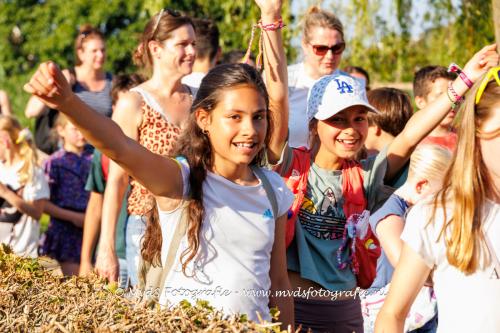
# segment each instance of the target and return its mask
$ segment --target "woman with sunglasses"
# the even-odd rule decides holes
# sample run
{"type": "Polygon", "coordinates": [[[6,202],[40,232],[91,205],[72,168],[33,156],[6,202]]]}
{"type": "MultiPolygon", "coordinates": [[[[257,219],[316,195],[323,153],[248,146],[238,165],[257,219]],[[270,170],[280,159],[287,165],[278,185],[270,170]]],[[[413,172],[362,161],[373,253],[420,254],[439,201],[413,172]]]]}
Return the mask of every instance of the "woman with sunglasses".
{"type": "Polygon", "coordinates": [[[312,6],[308,10],[303,20],[303,27],[302,48],[305,59],[301,62],[288,67],[289,97],[290,112],[289,119],[289,146],[294,147],[309,146],[309,135],[308,120],[306,115],[307,97],[309,90],[317,79],[325,75],[329,75],[337,71],[345,47],[343,27],[342,23],[333,13],[323,10],[316,6],[312,6]]]}
{"type": "Polygon", "coordinates": [[[457,150],[444,180],[444,188],[430,200],[420,203],[409,212],[402,236],[404,246],[395,271],[388,296],[377,318],[375,332],[402,332],[405,318],[417,294],[432,271],[439,312],[438,332],[476,332],[489,333],[498,332],[500,328],[500,166],[497,159],[500,154],[500,67],[494,67],[473,86],[466,97],[458,132],[457,150]]]}
{"type": "MultiPolygon", "coordinates": [[[[75,94],[87,104],[97,111],[109,117],[110,117],[112,112],[111,103],[111,97],[112,75],[104,71],[104,66],[106,58],[106,48],[104,35],[97,29],[87,24],[80,26],[79,32],[75,40],[75,66],[63,71],[65,76],[70,83],[75,94]]],[[[57,140],[51,133],[57,114],[57,110],[50,110],[36,98],[30,98],[26,108],[25,113],[28,118],[36,117],[35,134],[35,140],[37,147],[46,153],[50,154],[59,148],[57,140]]]]}
{"type": "MultiPolygon", "coordinates": [[[[147,23],[134,55],[135,64],[151,74],[149,80],[132,89],[121,98],[115,108],[113,118],[127,135],[152,152],[161,155],[170,155],[180,133],[183,123],[187,118],[192,102],[193,93],[191,88],[181,83],[182,78],[191,73],[195,57],[195,35],[193,23],[190,18],[168,9],[163,9],[147,23]]],[[[129,183],[129,175],[115,163],[110,162],[108,181],[104,195],[100,244],[96,262],[96,269],[98,274],[112,281],[117,281],[119,269],[115,248],[115,232],[123,197],[129,183]]],[[[154,199],[150,192],[133,178],[130,182],[131,188],[128,198],[127,207],[129,215],[125,232],[127,268],[131,286],[136,286],[138,282],[138,267],[141,255],[140,244],[146,229],[145,216],[155,205],[154,199]]]]}

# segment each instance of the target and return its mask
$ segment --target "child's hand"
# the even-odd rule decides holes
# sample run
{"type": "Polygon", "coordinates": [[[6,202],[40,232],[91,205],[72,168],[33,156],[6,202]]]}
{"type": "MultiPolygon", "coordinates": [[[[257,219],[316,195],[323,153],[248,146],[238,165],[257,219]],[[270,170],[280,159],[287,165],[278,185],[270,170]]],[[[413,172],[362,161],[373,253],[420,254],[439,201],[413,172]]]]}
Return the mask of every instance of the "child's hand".
{"type": "Polygon", "coordinates": [[[79,271],[78,275],[82,277],[88,276],[91,272],[92,274],[93,268],[92,263],[88,261],[82,260],[80,263],[79,271]]]}
{"type": "Polygon", "coordinates": [[[463,70],[470,80],[474,82],[482,75],[491,68],[497,66],[499,61],[499,56],[496,50],[496,44],[492,44],[485,47],[478,52],[468,61],[463,70]]]}
{"type": "MultiPolygon", "coordinates": [[[[267,17],[274,17],[278,16],[279,17],[281,13],[282,4],[282,0],[255,0],[261,11],[261,15],[264,20],[267,17]]],[[[263,22],[266,23],[273,23],[271,22],[263,22]]]]}
{"type": "Polygon", "coordinates": [[[55,63],[49,61],[44,63],[40,64],[38,70],[34,73],[29,82],[24,85],[24,90],[36,96],[45,104],[50,108],[57,109],[65,102],[72,93],[71,88],[67,80],[61,71],[55,63]]]}

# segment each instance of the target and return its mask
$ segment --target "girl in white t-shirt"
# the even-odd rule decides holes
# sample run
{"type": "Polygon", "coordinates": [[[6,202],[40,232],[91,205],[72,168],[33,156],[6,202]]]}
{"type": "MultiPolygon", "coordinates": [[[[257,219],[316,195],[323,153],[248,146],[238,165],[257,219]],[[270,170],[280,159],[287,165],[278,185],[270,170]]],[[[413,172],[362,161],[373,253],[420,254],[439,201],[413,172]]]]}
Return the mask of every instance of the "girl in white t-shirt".
{"type": "Polygon", "coordinates": [[[33,257],[37,257],[37,249],[39,234],[39,225],[38,220],[43,212],[44,201],[49,198],[49,188],[42,169],[38,166],[36,150],[30,133],[27,129],[23,129],[17,120],[10,116],[0,116],[0,242],[10,245],[16,254],[33,257]]]}
{"type": "Polygon", "coordinates": [[[418,292],[432,270],[435,291],[438,303],[438,332],[498,332],[500,328],[500,166],[497,159],[500,154],[500,91],[499,66],[490,70],[483,80],[478,80],[466,98],[466,102],[458,132],[457,150],[449,170],[444,178],[444,187],[432,200],[415,206],[409,213],[402,237],[405,243],[394,274],[389,294],[376,322],[376,332],[401,332],[407,312],[418,292]]]}
{"type": "Polygon", "coordinates": [[[280,32],[281,0],[255,0],[261,9],[263,26],[267,29],[262,33],[269,95],[258,72],[249,65],[235,64],[218,66],[206,75],[196,96],[184,134],[179,138],[177,154],[184,157],[176,160],[152,153],[125,135],[116,124],[91,109],[75,97],[57,66],[51,62],[43,63],[24,89],[39,97],[44,103],[65,113],[82,131],[90,143],[119,164],[155,195],[158,205],[162,238],[158,237],[158,227],[144,238],[143,259],[152,263],[164,262],[174,226],[180,219],[180,206],[184,198],[188,201],[186,212],[188,216],[187,235],[181,240],[173,268],[166,278],[165,288],[161,290],[160,303],[167,301],[175,303],[181,298],[194,299],[208,299],[226,313],[246,313],[253,321],[260,317],[270,320],[268,305],[279,307],[283,326],[293,323],[293,305],[291,297],[285,293],[290,289],[286,271],[284,230],[288,210],[293,200],[293,196],[279,176],[271,171],[262,170],[274,189],[277,203],[277,215],[272,213],[272,206],[266,195],[265,188],[249,166],[264,163],[265,148],[275,154],[280,154],[270,139],[272,122],[269,109],[285,107],[286,103],[286,74],[279,66],[286,63],[280,32]]]}

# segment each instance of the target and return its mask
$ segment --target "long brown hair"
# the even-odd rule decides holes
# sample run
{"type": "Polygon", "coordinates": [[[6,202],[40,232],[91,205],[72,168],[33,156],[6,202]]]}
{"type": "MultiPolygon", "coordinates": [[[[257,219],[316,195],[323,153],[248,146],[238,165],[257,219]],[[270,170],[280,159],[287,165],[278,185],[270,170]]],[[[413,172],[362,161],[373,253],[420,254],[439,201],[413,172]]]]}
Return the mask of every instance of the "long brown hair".
{"type": "Polygon", "coordinates": [[[498,135],[498,130],[494,133],[483,133],[481,130],[483,122],[490,116],[494,106],[500,102],[500,88],[495,81],[489,83],[478,105],[475,105],[475,95],[482,80],[478,80],[466,97],[462,118],[458,128],[458,140],[456,153],[445,177],[443,189],[436,195],[433,205],[433,210],[430,221],[434,220],[438,207],[442,207],[444,214],[444,223],[439,236],[445,238],[447,259],[450,264],[466,274],[473,273],[484,264],[480,262],[480,254],[484,244],[482,225],[482,209],[488,195],[492,189],[489,173],[484,163],[479,139],[483,137],[498,135]],[[451,216],[447,216],[447,204],[452,209],[451,216]]]}
{"type": "MultiPolygon", "coordinates": [[[[189,202],[187,207],[188,221],[187,231],[188,247],[181,255],[182,268],[185,275],[188,262],[193,260],[198,251],[200,243],[200,231],[205,212],[203,204],[203,184],[207,175],[207,170],[211,168],[213,163],[213,154],[210,139],[197,124],[195,111],[201,109],[211,112],[221,100],[225,90],[244,85],[252,86],[265,99],[266,110],[269,106],[269,99],[267,91],[261,76],[255,68],[246,64],[224,64],[216,67],[209,71],[202,81],[194,102],[185,128],[177,141],[173,156],[184,156],[188,161],[190,168],[189,184],[190,190],[189,202]]],[[[151,263],[156,264],[160,261],[162,241],[161,231],[156,205],[149,213],[145,235],[141,252],[143,259],[151,263]]],[[[252,162],[252,164],[263,165],[265,161],[265,149],[269,142],[272,129],[272,120],[268,111],[267,116],[268,126],[265,141],[265,147],[261,149],[252,162]]]]}
{"type": "Polygon", "coordinates": [[[152,56],[149,49],[148,44],[151,41],[163,42],[171,37],[173,31],[185,25],[190,25],[194,27],[192,20],[187,16],[181,15],[176,12],[166,10],[168,11],[161,11],[150,19],[146,25],[144,30],[140,38],[139,44],[134,52],[133,57],[134,63],[138,66],[147,70],[151,69],[153,62],[152,56]]]}

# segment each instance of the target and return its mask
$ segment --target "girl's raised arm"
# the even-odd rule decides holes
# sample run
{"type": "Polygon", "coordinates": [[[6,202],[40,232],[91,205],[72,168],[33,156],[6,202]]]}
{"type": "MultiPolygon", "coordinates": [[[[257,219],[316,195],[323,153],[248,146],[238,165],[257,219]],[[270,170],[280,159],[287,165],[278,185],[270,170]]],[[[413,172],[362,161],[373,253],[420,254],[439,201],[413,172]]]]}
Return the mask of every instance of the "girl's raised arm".
{"type": "MultiPolygon", "coordinates": [[[[445,94],[443,94],[423,109],[414,114],[410,119],[403,130],[394,140],[389,147],[387,153],[388,167],[385,179],[392,179],[405,164],[416,146],[441,122],[450,110],[451,104],[449,97],[445,94]]],[[[498,64],[499,56],[496,50],[496,43],[485,47],[475,54],[464,67],[464,73],[474,82],[485,72],[498,64]]],[[[463,96],[468,89],[467,85],[463,82],[461,78],[457,78],[452,84],[453,89],[458,95],[463,96]]]]}
{"type": "Polygon", "coordinates": [[[271,163],[277,162],[279,159],[288,134],[288,89],[287,66],[285,51],[283,46],[281,28],[276,28],[281,22],[281,16],[282,0],[255,0],[261,11],[261,18],[263,33],[264,64],[266,85],[270,101],[269,110],[273,123],[271,138],[268,148],[268,158],[271,163]],[[274,27],[270,29],[263,27],[274,23],[274,27]]]}
{"type": "Polygon", "coordinates": [[[136,179],[155,195],[179,199],[182,195],[182,181],[180,169],[175,161],[153,153],[125,135],[118,125],[110,119],[93,110],[76,96],[71,90],[70,86],[62,73],[54,62],[46,62],[41,64],[36,72],[24,87],[25,91],[36,96],[49,107],[65,113],[72,123],[79,128],[89,142],[125,169],[130,175],[136,179]]]}
{"type": "Polygon", "coordinates": [[[391,282],[389,293],[380,312],[377,317],[375,329],[375,333],[396,333],[403,332],[405,319],[417,295],[423,286],[431,270],[425,263],[423,259],[409,246],[405,244],[391,282]]]}

